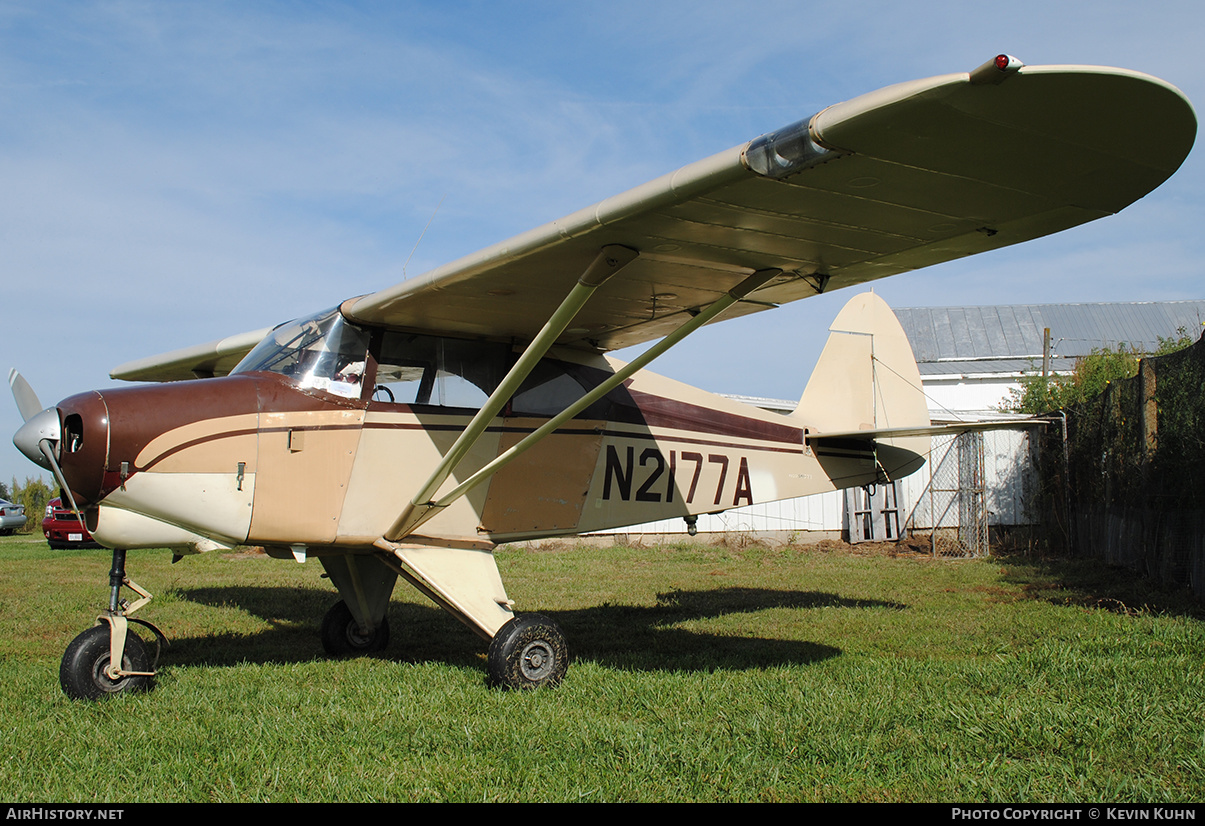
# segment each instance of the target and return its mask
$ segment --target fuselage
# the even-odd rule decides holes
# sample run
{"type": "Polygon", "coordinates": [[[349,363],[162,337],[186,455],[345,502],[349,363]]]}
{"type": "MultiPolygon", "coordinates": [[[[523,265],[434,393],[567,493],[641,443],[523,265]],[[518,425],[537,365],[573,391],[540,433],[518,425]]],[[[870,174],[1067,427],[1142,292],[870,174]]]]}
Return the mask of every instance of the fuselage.
{"type": "MultiPolygon", "coordinates": [[[[95,391],[71,397],[57,405],[64,432],[60,454],[61,469],[97,540],[112,547],[171,547],[186,551],[245,544],[333,553],[368,549],[383,535],[494,388],[514,358],[510,345],[351,327],[334,312],[282,327],[227,377],[95,391]]],[[[875,459],[867,450],[829,458],[814,456],[804,443],[805,427],[794,418],[751,407],[642,370],[420,526],[421,539],[498,542],[579,533],[738,507],[875,481],[875,459]]],[[[613,373],[623,363],[586,351],[552,351],[529,376],[451,474],[449,487],[479,469],[613,373]]]]}

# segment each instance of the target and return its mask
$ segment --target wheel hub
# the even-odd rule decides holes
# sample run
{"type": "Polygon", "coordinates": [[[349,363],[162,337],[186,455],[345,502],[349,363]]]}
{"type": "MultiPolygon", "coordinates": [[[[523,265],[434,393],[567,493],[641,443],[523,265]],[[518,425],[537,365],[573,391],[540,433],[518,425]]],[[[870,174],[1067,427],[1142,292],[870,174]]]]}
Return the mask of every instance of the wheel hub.
{"type": "Polygon", "coordinates": [[[348,626],[346,630],[346,638],[353,648],[366,648],[372,643],[373,634],[365,634],[361,632],[358,624],[353,620],[348,626]]]}
{"type": "Polygon", "coordinates": [[[552,672],[555,666],[555,658],[549,646],[542,641],[537,641],[528,644],[523,650],[520,662],[525,677],[530,680],[537,681],[542,679],[552,672]]]}
{"type": "Polygon", "coordinates": [[[94,664],[94,681],[103,691],[110,692],[118,689],[123,678],[108,656],[103,656],[94,664]]]}

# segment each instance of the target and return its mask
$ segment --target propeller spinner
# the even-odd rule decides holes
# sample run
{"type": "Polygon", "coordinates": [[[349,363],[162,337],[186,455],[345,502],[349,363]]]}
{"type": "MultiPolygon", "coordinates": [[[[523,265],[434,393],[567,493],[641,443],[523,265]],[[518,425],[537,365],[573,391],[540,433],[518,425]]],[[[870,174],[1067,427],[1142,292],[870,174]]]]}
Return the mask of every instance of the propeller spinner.
{"type": "Polygon", "coordinates": [[[59,410],[55,408],[43,408],[34,390],[21,374],[14,369],[10,369],[9,381],[16,405],[25,422],[14,435],[13,442],[20,452],[39,466],[51,471],[73,510],[79,515],[79,509],[59,464],[62,429],[59,410]]]}

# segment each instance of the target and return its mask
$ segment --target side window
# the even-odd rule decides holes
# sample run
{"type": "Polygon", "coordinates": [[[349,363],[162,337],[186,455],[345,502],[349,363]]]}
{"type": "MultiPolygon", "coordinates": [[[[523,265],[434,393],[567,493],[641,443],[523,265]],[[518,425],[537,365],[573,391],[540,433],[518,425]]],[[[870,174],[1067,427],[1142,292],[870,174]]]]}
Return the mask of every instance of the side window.
{"type": "Polygon", "coordinates": [[[387,332],[384,337],[378,362],[373,399],[379,402],[406,404],[428,404],[431,396],[437,369],[434,344],[436,340],[430,337],[387,332]]]}
{"type": "MultiPolygon", "coordinates": [[[[479,410],[504,377],[515,357],[508,345],[501,343],[463,340],[387,330],[380,339],[375,383],[372,398],[373,402],[479,410]]],[[[540,362],[510,400],[509,415],[551,417],[558,414],[606,379],[609,373],[595,368],[549,359],[540,362]]],[[[618,387],[578,415],[590,419],[607,419],[616,414],[617,408],[635,407],[625,387],[618,387]]]]}
{"type": "MultiPolygon", "coordinates": [[[[511,410],[513,414],[546,417],[557,415],[607,378],[607,374],[595,369],[571,363],[544,359],[522,384],[512,399],[511,410]]],[[[606,419],[617,398],[627,398],[626,389],[617,388],[585,409],[578,417],[593,419],[606,419]]]]}
{"type": "Polygon", "coordinates": [[[447,407],[479,410],[502,378],[506,349],[504,345],[487,342],[476,342],[386,331],[382,339],[373,398],[376,402],[447,407]]]}
{"type": "Polygon", "coordinates": [[[519,388],[512,399],[511,410],[515,415],[544,416],[550,417],[556,415],[578,399],[586,392],[582,385],[564,370],[565,364],[544,359],[540,362],[519,388]]]}

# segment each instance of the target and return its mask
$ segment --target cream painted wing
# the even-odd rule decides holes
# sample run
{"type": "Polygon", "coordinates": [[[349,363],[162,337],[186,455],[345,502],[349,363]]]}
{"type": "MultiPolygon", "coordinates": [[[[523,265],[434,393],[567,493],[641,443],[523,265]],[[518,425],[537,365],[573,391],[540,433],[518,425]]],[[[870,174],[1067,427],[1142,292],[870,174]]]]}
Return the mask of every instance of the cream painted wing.
{"type": "Polygon", "coordinates": [[[163,354],[126,363],[111,371],[110,376],[115,379],[134,381],[176,381],[227,375],[273,328],[265,328],[258,330],[235,335],[204,344],[191,346],[163,354]]]}
{"type": "Polygon", "coordinates": [[[385,290],[344,302],[344,315],[365,323],[464,336],[530,340],[604,245],[618,244],[638,250],[640,256],[600,289],[559,339],[559,344],[606,351],[662,337],[757,269],[779,268],[782,274],[725,313],[729,317],[1047,235],[1118,211],[1156,188],[1180,166],[1195,140],[1196,115],[1181,91],[1154,77],[1115,68],[1076,66],[1023,67],[1011,58],[974,70],[892,86],[825,109],[815,115],[385,290]]]}
{"type": "Polygon", "coordinates": [[[755,270],[776,267],[784,274],[726,313],[728,317],[1039,237],[1117,212],[1158,186],[1179,167],[1193,144],[1197,119],[1181,92],[1156,78],[1114,68],[1030,67],[977,84],[966,72],[898,85],[828,108],[811,118],[739,146],[391,288],[346,303],[345,314],[365,322],[468,335],[530,339],[604,244],[621,244],[640,251],[640,257],[600,289],[562,337],[560,343],[610,350],[661,337],[755,270]]]}

